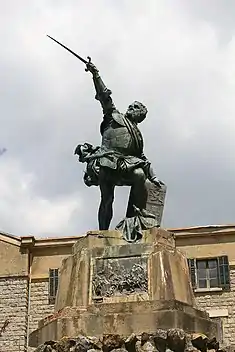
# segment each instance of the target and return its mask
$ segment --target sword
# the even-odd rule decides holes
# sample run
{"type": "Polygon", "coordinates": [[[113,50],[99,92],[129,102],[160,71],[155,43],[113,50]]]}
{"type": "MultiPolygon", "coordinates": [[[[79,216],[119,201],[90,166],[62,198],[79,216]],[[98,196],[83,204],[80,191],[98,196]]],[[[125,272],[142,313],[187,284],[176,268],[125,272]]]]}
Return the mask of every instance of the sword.
{"type": "MultiPolygon", "coordinates": [[[[89,60],[86,60],[74,52],[64,45],[53,38],[51,36],[47,35],[47,37],[48,37],[55,42],[61,46],[72,54],[76,57],[81,61],[87,65],[87,64],[91,63],[91,59],[88,55],[87,59],[89,60]]],[[[87,68],[86,71],[88,71],[87,68]]]]}

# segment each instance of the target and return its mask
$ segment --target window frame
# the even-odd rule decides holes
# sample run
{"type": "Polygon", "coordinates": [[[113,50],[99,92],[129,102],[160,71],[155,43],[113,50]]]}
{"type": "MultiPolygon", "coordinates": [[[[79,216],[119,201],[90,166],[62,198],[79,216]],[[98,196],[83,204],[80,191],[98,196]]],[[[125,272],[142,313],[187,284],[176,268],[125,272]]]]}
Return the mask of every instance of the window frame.
{"type": "Polygon", "coordinates": [[[196,285],[198,289],[206,289],[204,290],[210,289],[214,289],[219,288],[219,266],[218,261],[216,257],[212,258],[202,258],[196,259],[196,285]],[[210,269],[212,269],[212,268],[209,267],[209,262],[213,262],[211,261],[215,261],[216,263],[215,267],[213,269],[216,269],[216,277],[212,278],[210,278],[210,269]],[[199,274],[200,270],[205,270],[206,274],[206,275],[203,279],[198,276],[200,276],[199,274]],[[212,280],[215,279],[217,280],[217,284],[216,286],[212,286],[211,284],[211,280],[212,280]],[[203,281],[201,280],[205,280],[206,284],[206,287],[204,287],[200,286],[200,281],[203,281]],[[205,268],[199,268],[198,263],[205,263],[205,268]]]}
{"type": "Polygon", "coordinates": [[[190,277],[191,279],[191,284],[194,291],[195,292],[221,291],[230,291],[230,270],[228,256],[226,255],[222,255],[224,256],[212,257],[187,258],[190,277]],[[197,262],[200,261],[208,261],[211,260],[216,260],[217,262],[218,287],[208,287],[208,285],[204,288],[199,288],[198,281],[198,277],[197,262]]]}

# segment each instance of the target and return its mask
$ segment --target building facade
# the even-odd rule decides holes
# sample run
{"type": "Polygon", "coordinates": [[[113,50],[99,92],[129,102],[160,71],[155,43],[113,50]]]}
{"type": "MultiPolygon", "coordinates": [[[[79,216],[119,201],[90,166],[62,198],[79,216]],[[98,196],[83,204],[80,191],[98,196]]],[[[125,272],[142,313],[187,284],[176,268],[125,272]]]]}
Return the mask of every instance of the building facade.
{"type": "MultiPolygon", "coordinates": [[[[36,329],[39,320],[53,313],[55,299],[59,277],[59,269],[63,259],[72,254],[72,247],[79,237],[68,237],[36,239],[32,236],[18,237],[6,234],[0,234],[0,351],[8,352],[31,351],[28,347],[28,337],[31,332],[36,329]]],[[[198,307],[207,311],[211,318],[219,321],[221,328],[221,339],[225,343],[235,344],[235,307],[234,303],[235,299],[235,226],[230,225],[226,226],[210,226],[175,229],[168,229],[176,235],[176,247],[187,255],[192,283],[198,307]]]]}

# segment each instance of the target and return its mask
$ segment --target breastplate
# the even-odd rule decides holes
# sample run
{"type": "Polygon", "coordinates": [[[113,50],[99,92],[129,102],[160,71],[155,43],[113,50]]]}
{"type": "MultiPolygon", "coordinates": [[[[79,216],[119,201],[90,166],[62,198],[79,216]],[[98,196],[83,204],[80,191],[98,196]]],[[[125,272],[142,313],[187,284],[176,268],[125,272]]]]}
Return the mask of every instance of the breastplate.
{"type": "Polygon", "coordinates": [[[128,127],[118,125],[115,121],[111,121],[113,122],[104,130],[102,138],[102,145],[109,149],[117,151],[126,155],[132,155],[133,153],[134,142],[127,128],[128,127]]]}

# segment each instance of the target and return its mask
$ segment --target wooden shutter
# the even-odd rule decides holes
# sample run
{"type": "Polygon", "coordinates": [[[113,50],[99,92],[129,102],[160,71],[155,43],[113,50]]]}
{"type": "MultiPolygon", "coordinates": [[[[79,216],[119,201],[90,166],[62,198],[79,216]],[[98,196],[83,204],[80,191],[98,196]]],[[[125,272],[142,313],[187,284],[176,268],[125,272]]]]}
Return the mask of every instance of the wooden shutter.
{"type": "Polygon", "coordinates": [[[219,286],[224,290],[229,290],[230,288],[230,276],[229,265],[228,256],[221,256],[217,258],[218,262],[218,270],[219,282],[219,286]]]}
{"type": "Polygon", "coordinates": [[[188,260],[189,273],[190,273],[192,288],[195,289],[197,285],[196,284],[196,259],[193,258],[193,259],[190,258],[186,260],[188,260]]]}
{"type": "Polygon", "coordinates": [[[56,295],[58,287],[58,269],[49,269],[49,302],[50,304],[54,304],[55,302],[56,295]]]}

